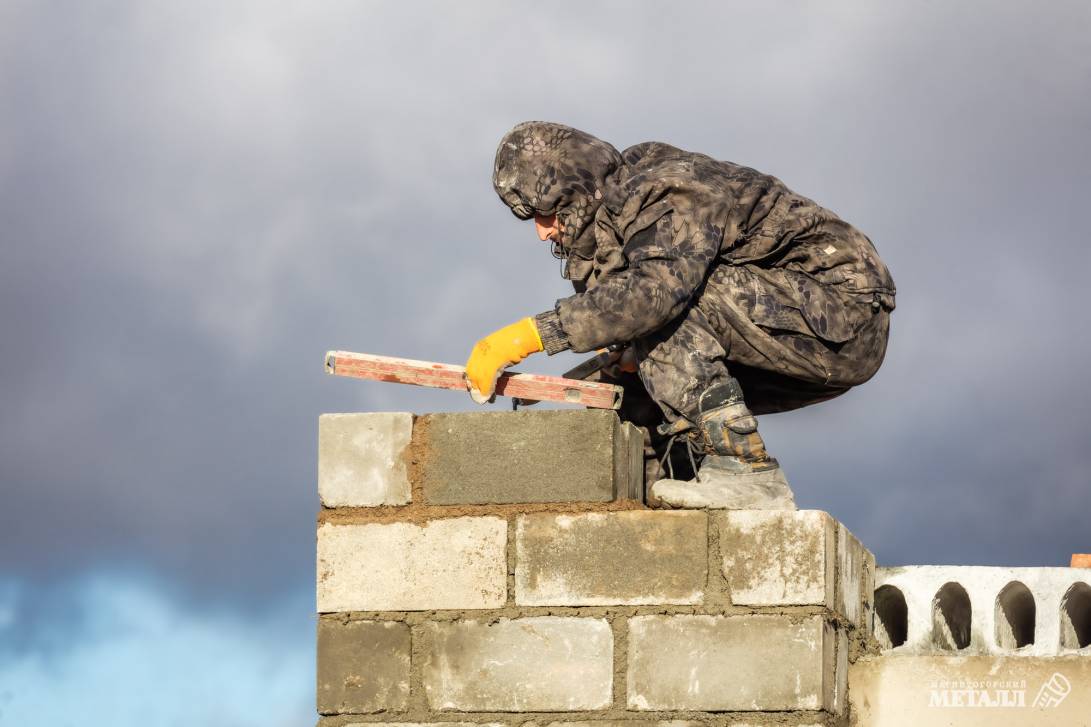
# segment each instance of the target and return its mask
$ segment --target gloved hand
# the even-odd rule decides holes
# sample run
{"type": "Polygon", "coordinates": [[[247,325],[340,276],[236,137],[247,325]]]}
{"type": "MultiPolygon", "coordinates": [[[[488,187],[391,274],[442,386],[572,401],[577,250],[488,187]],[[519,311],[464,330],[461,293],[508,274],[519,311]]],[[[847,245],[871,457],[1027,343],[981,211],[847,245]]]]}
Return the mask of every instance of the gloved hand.
{"type": "Polygon", "coordinates": [[[476,343],[466,364],[466,380],[470,395],[479,404],[486,403],[493,395],[496,381],[503,368],[522,361],[528,355],[545,350],[533,318],[528,317],[501,329],[480,340],[476,343]]]}

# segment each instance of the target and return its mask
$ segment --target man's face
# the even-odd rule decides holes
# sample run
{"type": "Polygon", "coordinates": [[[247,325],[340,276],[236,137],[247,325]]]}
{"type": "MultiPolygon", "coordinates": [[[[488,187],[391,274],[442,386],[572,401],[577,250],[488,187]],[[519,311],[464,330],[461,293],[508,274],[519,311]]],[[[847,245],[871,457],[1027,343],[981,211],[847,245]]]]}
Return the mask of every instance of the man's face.
{"type": "Polygon", "coordinates": [[[560,229],[557,223],[557,218],[555,214],[547,216],[536,215],[534,219],[536,231],[541,241],[549,240],[555,242],[560,242],[560,229]]]}

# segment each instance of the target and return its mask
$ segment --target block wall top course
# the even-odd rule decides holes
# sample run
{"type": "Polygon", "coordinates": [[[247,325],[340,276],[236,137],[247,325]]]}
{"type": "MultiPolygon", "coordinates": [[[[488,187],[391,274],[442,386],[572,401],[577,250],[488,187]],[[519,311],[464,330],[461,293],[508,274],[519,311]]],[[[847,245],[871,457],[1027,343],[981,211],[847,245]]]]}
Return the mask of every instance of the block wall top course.
{"type": "Polygon", "coordinates": [[[594,509],[643,508],[643,434],[639,428],[619,420],[616,412],[599,410],[435,413],[416,416],[406,413],[323,414],[319,419],[319,490],[324,518],[364,517],[397,519],[402,508],[442,518],[443,508],[464,508],[466,513],[494,507],[527,508],[564,504],[594,509]]]}

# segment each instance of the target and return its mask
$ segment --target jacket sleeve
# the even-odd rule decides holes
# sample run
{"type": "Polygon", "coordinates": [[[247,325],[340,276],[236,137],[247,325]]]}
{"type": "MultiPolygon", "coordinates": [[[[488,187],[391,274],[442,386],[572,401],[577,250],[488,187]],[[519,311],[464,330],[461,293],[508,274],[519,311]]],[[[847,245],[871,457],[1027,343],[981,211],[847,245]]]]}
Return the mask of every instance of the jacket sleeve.
{"type": "Polygon", "coordinates": [[[711,265],[719,253],[720,232],[711,225],[694,225],[685,221],[675,230],[674,214],[668,213],[630,238],[622,249],[629,264],[625,269],[607,274],[587,291],[557,301],[555,310],[540,314],[536,318],[545,349],[551,354],[569,347],[576,352],[589,351],[606,345],[629,342],[655,331],[679,315],[705,280],[711,265]]]}

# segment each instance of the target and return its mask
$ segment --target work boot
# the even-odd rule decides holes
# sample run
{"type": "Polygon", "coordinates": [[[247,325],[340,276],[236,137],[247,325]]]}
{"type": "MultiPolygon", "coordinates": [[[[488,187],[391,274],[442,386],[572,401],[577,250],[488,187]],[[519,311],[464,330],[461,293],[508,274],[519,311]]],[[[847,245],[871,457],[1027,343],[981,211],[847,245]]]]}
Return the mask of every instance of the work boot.
{"type": "Polygon", "coordinates": [[[724,508],[729,509],[796,509],[793,494],[777,461],[768,454],[757,428],[757,421],[744,402],[741,388],[735,378],[705,391],[700,400],[697,427],[686,444],[705,455],[694,480],[689,482],[663,478],[653,484],[649,492],[649,504],[655,506],[724,508]]]}

